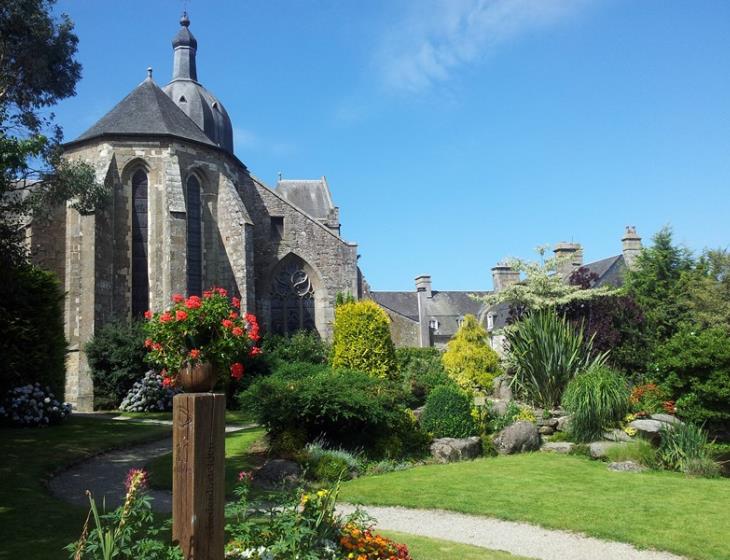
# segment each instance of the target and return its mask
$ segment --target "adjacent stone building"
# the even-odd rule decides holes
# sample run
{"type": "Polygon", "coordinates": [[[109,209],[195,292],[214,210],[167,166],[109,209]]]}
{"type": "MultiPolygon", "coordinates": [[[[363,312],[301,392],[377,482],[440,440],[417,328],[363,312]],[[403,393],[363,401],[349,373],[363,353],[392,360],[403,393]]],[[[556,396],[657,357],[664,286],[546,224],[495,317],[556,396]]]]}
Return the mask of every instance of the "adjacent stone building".
{"type": "Polygon", "coordinates": [[[58,209],[49,225],[30,226],[29,241],[34,261],[56,272],[66,285],[66,333],[70,346],[65,397],[83,411],[93,407],[93,387],[83,348],[96,329],[112,320],[139,317],[148,309],[164,309],[173,293],[198,294],[214,284],[240,296],[247,310],[255,312],[265,330],[282,333],[314,328],[324,337],[330,336],[337,292],[360,294],[356,245],[341,239],[338,211],[325,178],[313,181],[280,181],[273,190],[254,177],[233,152],[233,127],[223,104],[198,81],[196,63],[197,41],[189,30],[190,20],[184,14],[173,42],[174,62],[172,81],[160,89],[149,70],[147,78],[86,132],[65,146],[66,159],[91,163],[110,194],[108,204],[85,216],[70,207],[58,209]]]}
{"type": "MultiPolygon", "coordinates": [[[[520,273],[506,264],[500,263],[492,268],[493,291],[433,291],[431,278],[428,274],[415,278],[415,291],[369,291],[368,295],[382,307],[391,319],[391,333],[396,346],[443,347],[456,332],[466,314],[474,314],[490,334],[490,339],[493,349],[502,352],[504,338],[499,334],[509,318],[509,304],[501,304],[489,306],[482,303],[479,297],[502,290],[520,281],[520,273]]],[[[633,226],[627,226],[622,241],[622,253],[590,263],[583,263],[583,251],[580,244],[560,242],[553,248],[558,261],[558,272],[566,281],[573,272],[581,268],[593,278],[592,287],[609,286],[619,287],[622,283],[625,270],[632,266],[642,247],[641,240],[633,226]]]]}

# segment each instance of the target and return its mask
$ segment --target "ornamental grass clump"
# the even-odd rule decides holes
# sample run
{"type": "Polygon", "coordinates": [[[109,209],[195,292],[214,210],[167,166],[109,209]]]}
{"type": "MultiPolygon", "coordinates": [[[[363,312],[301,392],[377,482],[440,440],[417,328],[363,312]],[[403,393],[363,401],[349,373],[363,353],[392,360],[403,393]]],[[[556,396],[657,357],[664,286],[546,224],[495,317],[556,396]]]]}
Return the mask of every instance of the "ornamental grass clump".
{"type": "Polygon", "coordinates": [[[707,432],[701,427],[691,423],[684,423],[680,424],[668,424],[662,427],[660,432],[661,442],[657,452],[659,459],[665,468],[683,472],[689,475],[711,477],[719,476],[720,472],[719,465],[712,459],[707,432]]]}
{"type": "Polygon", "coordinates": [[[240,309],[241,301],[235,297],[228,299],[226,289],[214,288],[203,293],[203,298],[193,295],[187,298],[179,294],[172,295],[172,307],[158,313],[145,312],[145,330],[147,337],[144,344],[149,351],[146,361],[161,368],[166,385],[173,384],[178,373],[184,366],[207,362],[212,364],[219,375],[228,370],[232,378],[237,380],[242,377],[244,370],[243,361],[250,356],[255,356],[262,351],[254,344],[260,340],[258,323],[255,316],[240,309]]]}
{"type": "Polygon", "coordinates": [[[625,379],[618,373],[608,367],[599,365],[591,368],[587,371],[578,375],[569,382],[562,399],[563,406],[571,415],[570,430],[576,442],[589,442],[601,438],[603,432],[616,426],[627,413],[629,405],[629,390],[625,379]]]}
{"type": "Polygon", "coordinates": [[[564,391],[568,383],[580,372],[605,363],[608,353],[592,354],[592,337],[586,340],[582,328],[575,328],[552,308],[545,308],[530,313],[506,332],[509,351],[508,358],[514,372],[513,383],[532,404],[545,408],[551,408],[559,405],[564,391]]]}

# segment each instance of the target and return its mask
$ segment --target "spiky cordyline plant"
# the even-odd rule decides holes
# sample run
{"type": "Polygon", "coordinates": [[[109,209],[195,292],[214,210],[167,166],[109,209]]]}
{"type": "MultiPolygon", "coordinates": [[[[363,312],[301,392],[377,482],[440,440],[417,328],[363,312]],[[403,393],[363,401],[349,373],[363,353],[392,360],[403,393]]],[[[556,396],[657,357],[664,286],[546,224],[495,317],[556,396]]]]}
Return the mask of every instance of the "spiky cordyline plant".
{"type": "Polygon", "coordinates": [[[508,358],[515,373],[513,383],[533,404],[547,408],[559,405],[566,386],[575,375],[594,366],[603,365],[606,361],[608,352],[592,356],[593,337],[585,341],[582,328],[575,328],[552,308],[544,308],[530,313],[507,331],[508,351],[508,358]]]}

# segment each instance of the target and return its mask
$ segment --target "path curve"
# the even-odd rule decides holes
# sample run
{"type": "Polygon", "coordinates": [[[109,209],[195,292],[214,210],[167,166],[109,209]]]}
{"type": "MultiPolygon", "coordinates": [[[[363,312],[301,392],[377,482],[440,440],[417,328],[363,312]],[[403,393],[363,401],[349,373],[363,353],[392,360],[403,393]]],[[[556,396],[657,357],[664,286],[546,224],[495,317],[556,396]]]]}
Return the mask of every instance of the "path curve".
{"type": "MultiPolygon", "coordinates": [[[[628,544],[605,541],[571,532],[547,529],[534,525],[437,510],[421,510],[396,507],[366,506],[366,511],[376,519],[379,528],[509,552],[526,557],[542,560],[685,560],[681,557],[665,552],[637,549],[628,544]]],[[[124,494],[124,479],[129,469],[141,467],[154,459],[171,451],[172,445],[171,438],[102,454],[75,465],[52,478],[49,484],[52,495],[70,503],[86,507],[89,503],[84,493],[88,489],[93,493],[98,503],[105,496],[108,509],[121,504],[124,494]]],[[[154,490],[149,493],[153,499],[152,506],[155,511],[169,514],[172,505],[171,492],[154,490]]],[[[348,504],[338,504],[338,513],[347,514],[355,510],[355,506],[348,504]]]]}

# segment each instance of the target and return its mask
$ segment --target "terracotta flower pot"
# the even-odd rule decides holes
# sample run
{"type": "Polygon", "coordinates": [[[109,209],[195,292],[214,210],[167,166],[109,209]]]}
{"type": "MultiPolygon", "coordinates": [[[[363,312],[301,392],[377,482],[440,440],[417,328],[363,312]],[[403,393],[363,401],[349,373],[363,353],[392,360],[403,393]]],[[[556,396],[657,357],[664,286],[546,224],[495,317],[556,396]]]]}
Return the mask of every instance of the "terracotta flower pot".
{"type": "Polygon", "coordinates": [[[180,369],[176,378],[175,384],[185,392],[189,393],[204,392],[211,392],[217,380],[215,374],[214,369],[212,364],[208,362],[199,362],[194,365],[187,364],[180,369]]]}

